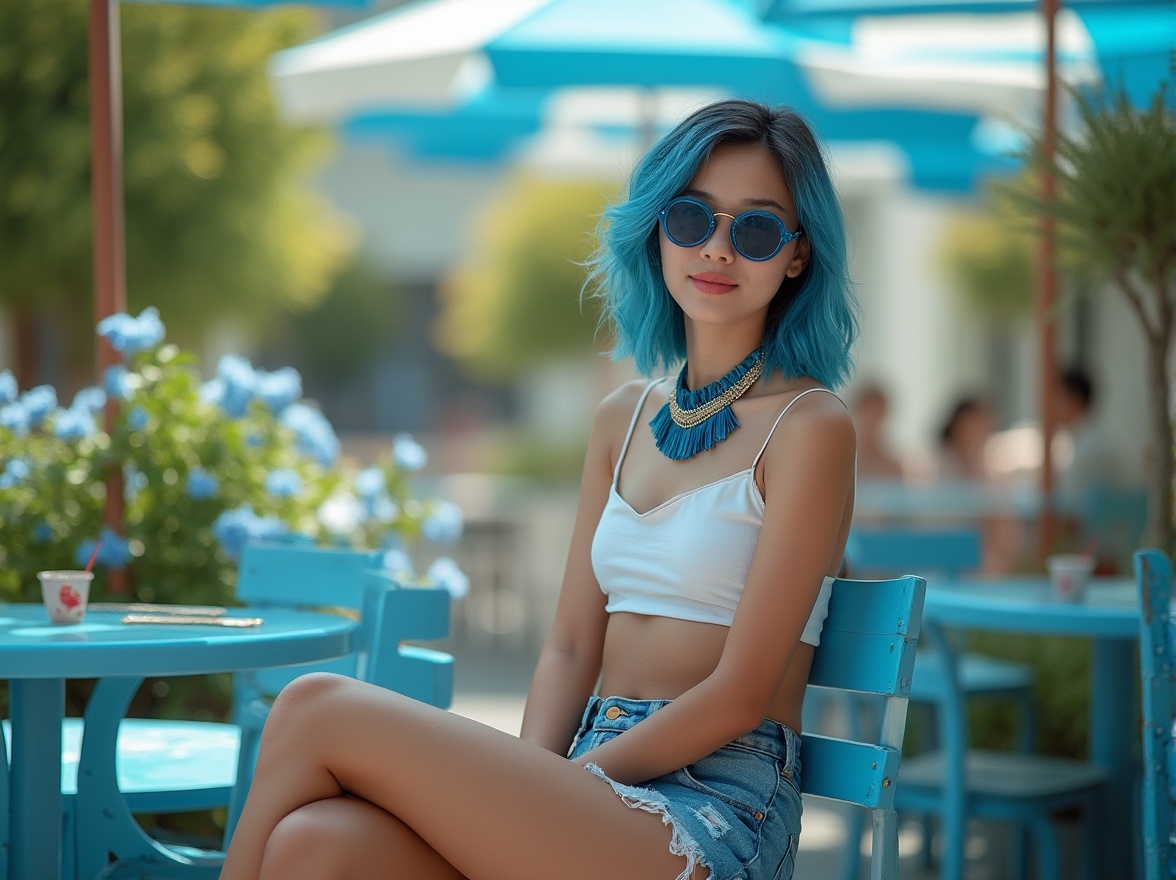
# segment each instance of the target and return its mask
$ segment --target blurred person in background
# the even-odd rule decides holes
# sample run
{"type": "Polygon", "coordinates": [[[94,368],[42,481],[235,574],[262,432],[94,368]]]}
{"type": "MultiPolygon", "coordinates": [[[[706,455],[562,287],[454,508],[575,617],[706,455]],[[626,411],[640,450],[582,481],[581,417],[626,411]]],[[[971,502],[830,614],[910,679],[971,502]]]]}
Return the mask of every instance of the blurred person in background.
{"type": "Polygon", "coordinates": [[[994,422],[991,405],[982,397],[970,395],[959,398],[950,411],[939,432],[938,478],[943,481],[952,481],[984,483],[990,478],[985,458],[986,445],[992,434],[994,422]]]}
{"type": "Polygon", "coordinates": [[[583,471],[579,508],[555,619],[532,681],[519,738],[356,680],[320,674],[301,677],[281,692],[267,721],[255,777],[224,865],[222,880],[362,878],[569,880],[790,880],[800,831],[800,720],[805,690],[850,526],[854,500],[855,432],[850,414],[832,390],[848,380],[857,309],[848,276],[844,220],[821,147],[805,121],[792,110],[732,100],[702,107],[655,143],[636,168],[626,199],[605,211],[592,277],[616,331],[616,357],[630,355],[643,376],[678,375],[624,384],[597,406],[583,471]]]}
{"type": "Polygon", "coordinates": [[[1008,489],[988,464],[988,448],[995,426],[993,407],[986,397],[978,395],[964,395],[954,403],[939,432],[938,481],[951,491],[965,493],[961,505],[979,523],[983,549],[982,571],[993,574],[1004,573],[1014,570],[1026,549],[1025,530],[1011,508],[1008,489]]]}
{"type": "Polygon", "coordinates": [[[1095,385],[1090,375],[1079,367],[1061,371],[1058,378],[1058,387],[1055,394],[1057,422],[1061,430],[1060,437],[1069,439],[1069,455],[1058,455],[1058,491],[1064,505],[1070,506],[1079,504],[1086,493],[1095,486],[1122,486],[1130,482],[1130,471],[1122,451],[1116,447],[1097,418],[1095,385]]]}
{"type": "Polygon", "coordinates": [[[903,467],[899,460],[890,452],[885,437],[885,427],[889,406],[889,398],[883,387],[875,382],[863,385],[854,398],[852,411],[857,433],[857,473],[859,480],[883,480],[900,481],[903,477],[903,467]]]}

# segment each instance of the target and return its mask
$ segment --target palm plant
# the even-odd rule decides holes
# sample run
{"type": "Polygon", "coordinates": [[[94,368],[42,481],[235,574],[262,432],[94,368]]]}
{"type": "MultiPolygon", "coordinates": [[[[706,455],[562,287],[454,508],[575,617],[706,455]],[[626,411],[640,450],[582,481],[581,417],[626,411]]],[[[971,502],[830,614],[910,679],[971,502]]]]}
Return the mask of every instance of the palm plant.
{"type": "Polygon", "coordinates": [[[1169,370],[1173,355],[1176,308],[1176,114],[1170,101],[1169,82],[1163,82],[1146,108],[1136,108],[1123,90],[1073,94],[1080,123],[1074,132],[1057,134],[1053,155],[1044,149],[1044,136],[1033,136],[1024,157],[1040,172],[1050,176],[1056,185],[1056,198],[1048,199],[1038,190],[1022,186],[1006,191],[1023,207],[1056,224],[1059,247],[1075,269],[1091,279],[1109,282],[1127,300],[1141,327],[1146,342],[1147,398],[1151,421],[1151,440],[1157,454],[1149,533],[1168,552],[1176,546],[1176,525],[1173,521],[1173,480],[1176,462],[1172,405],[1176,382],[1169,370]]]}

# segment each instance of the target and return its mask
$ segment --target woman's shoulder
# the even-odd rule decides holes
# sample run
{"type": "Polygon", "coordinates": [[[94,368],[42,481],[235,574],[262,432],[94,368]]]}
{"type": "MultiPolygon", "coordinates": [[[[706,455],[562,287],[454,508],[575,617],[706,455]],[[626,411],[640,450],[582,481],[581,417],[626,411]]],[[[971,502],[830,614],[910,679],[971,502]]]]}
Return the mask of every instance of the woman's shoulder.
{"type": "Polygon", "coordinates": [[[852,443],[856,442],[856,433],[852,417],[844,402],[835,392],[813,380],[793,383],[769,395],[775,403],[779,416],[776,434],[787,436],[790,440],[776,445],[790,446],[806,437],[817,443],[828,442],[842,437],[852,443]]]}

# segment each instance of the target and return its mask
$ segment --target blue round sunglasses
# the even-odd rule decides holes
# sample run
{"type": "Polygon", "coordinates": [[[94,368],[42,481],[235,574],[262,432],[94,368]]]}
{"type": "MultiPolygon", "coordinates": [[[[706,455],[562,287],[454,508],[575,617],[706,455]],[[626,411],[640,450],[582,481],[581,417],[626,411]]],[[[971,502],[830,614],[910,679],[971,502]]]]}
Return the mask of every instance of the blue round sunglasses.
{"type": "Polygon", "coordinates": [[[784,245],[804,234],[801,230],[790,232],[778,217],[768,211],[752,210],[735,215],[714,211],[702,201],[690,196],[680,196],[670,201],[659,213],[659,221],[668,239],[677,246],[687,248],[699,246],[713,236],[717,215],[731,218],[731,240],[736,251],[745,258],[754,261],[766,261],[777,255],[784,245]]]}

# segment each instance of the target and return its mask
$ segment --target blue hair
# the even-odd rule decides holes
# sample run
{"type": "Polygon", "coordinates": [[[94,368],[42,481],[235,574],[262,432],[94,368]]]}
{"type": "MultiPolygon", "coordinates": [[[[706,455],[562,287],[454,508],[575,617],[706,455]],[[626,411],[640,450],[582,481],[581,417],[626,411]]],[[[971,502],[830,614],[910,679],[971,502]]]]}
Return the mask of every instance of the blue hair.
{"type": "Polygon", "coordinates": [[[723,100],[699,109],[658,140],[648,151],[632,173],[627,199],[605,209],[598,226],[599,245],[588,262],[588,286],[605,302],[601,320],[615,328],[614,359],[632,356],[638,371],[647,377],[680,364],[686,355],[684,315],[666,287],[661,270],[657,223],[658,212],[685,188],[718,145],[762,144],[776,156],[797,208],[800,225],[809,241],[810,257],[804,270],[796,278],[785,278],[768,309],[764,342],[766,375],[777,369],[787,378],[812,377],[827,387],[837,388],[847,381],[852,370],[851,347],[857,335],[857,303],[848,273],[844,219],[821,147],[808,124],[797,112],[785,107],[773,108],[743,100],[723,100]]]}

